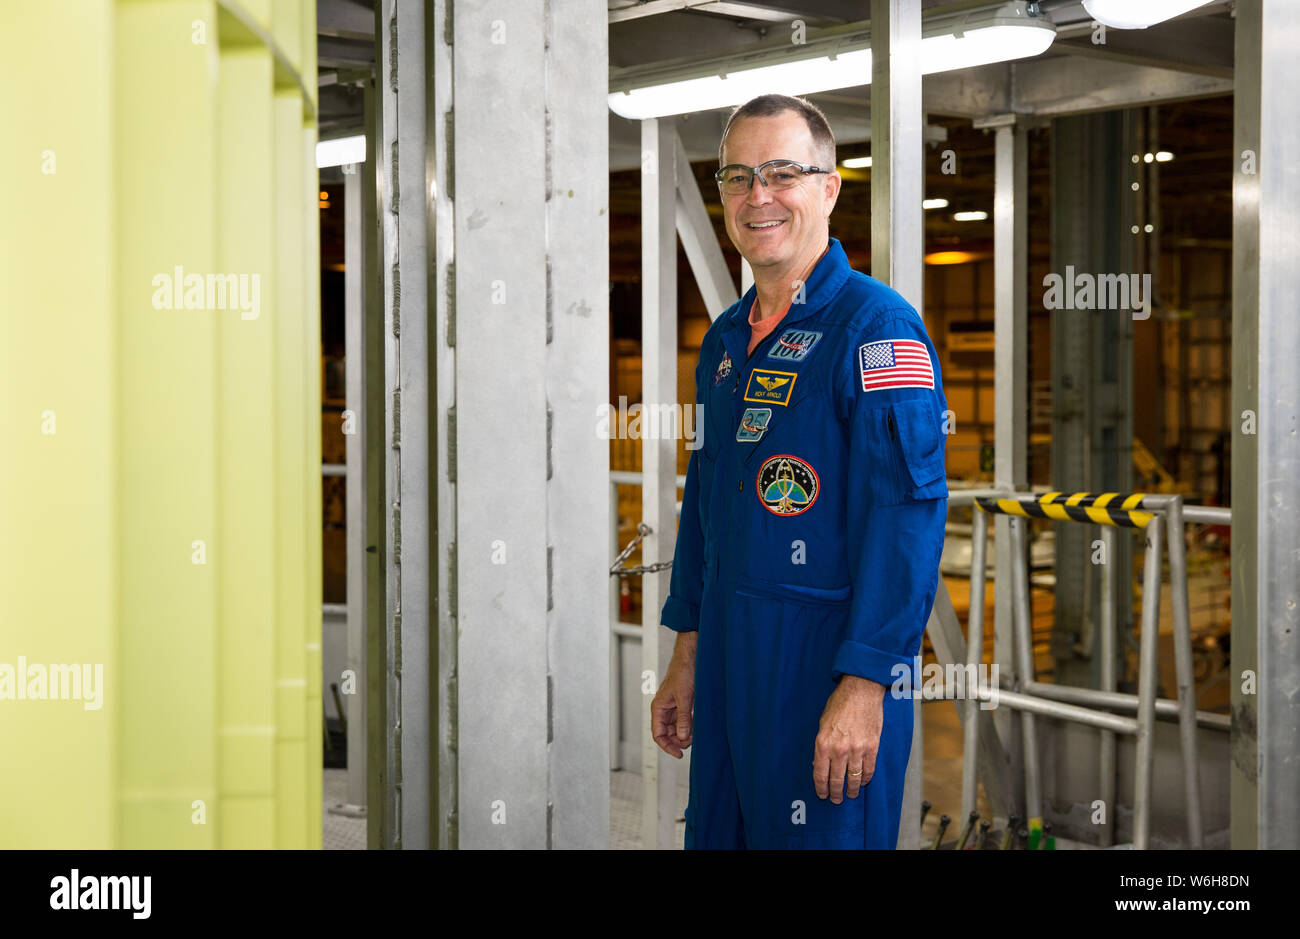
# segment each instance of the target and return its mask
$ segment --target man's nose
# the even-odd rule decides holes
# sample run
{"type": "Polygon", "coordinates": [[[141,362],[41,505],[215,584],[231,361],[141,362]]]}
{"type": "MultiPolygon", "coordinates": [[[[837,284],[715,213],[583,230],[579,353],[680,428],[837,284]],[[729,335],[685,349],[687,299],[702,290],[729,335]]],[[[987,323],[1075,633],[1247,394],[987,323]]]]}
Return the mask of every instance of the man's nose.
{"type": "Polygon", "coordinates": [[[773,201],[770,189],[757,174],[754,175],[746,200],[747,204],[753,206],[757,207],[765,205],[773,201]]]}

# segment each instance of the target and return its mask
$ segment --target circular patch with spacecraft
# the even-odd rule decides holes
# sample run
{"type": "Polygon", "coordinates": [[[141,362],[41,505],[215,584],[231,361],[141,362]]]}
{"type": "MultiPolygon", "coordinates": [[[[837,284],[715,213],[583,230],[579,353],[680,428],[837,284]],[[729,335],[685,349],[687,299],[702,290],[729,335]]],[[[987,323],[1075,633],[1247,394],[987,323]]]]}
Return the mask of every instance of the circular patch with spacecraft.
{"type": "Polygon", "coordinates": [[[788,454],[778,454],[767,459],[759,469],[756,480],[757,494],[764,507],[773,514],[784,517],[798,515],[808,510],[814,503],[819,492],[819,478],[812,466],[804,460],[788,454]]]}

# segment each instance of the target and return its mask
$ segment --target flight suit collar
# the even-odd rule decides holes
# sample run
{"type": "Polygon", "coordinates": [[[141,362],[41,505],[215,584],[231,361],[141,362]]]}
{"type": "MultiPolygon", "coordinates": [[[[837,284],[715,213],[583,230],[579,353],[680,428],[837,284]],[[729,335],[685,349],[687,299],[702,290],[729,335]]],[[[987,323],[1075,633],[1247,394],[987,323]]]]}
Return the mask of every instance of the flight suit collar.
{"type": "MultiPolygon", "coordinates": [[[[828,249],[815,266],[804,285],[804,303],[792,304],[779,325],[782,330],[819,312],[835,297],[852,272],[847,257],[838,239],[830,237],[828,249]]],[[[752,332],[747,318],[756,298],[756,289],[752,284],[731,314],[722,336],[723,344],[735,367],[742,367],[748,358],[748,347],[752,332]]]]}

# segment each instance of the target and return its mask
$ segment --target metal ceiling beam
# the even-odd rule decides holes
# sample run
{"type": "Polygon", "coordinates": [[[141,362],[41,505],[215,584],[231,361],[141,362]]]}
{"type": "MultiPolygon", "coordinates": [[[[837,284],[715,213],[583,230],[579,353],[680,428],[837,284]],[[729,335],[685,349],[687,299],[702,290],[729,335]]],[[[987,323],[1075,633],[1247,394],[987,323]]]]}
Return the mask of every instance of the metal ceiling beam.
{"type": "Polygon", "coordinates": [[[975,117],[1004,112],[1050,117],[1164,103],[1233,93],[1233,79],[1079,56],[1065,55],[973,68],[927,76],[923,82],[923,96],[926,113],[975,117]]]}
{"type": "Polygon", "coordinates": [[[1106,30],[1104,43],[1093,43],[1090,29],[1088,35],[1065,39],[1059,36],[1051,48],[1054,53],[1067,51],[1072,55],[1103,59],[1231,79],[1233,72],[1233,30],[1221,19],[1195,18],[1165,23],[1147,30],[1106,30]]]}
{"type": "Polygon", "coordinates": [[[844,22],[838,19],[765,5],[735,0],[649,0],[642,3],[609,11],[610,24],[673,12],[704,12],[763,22],[788,22],[798,19],[804,20],[808,26],[816,27],[844,22]]]}

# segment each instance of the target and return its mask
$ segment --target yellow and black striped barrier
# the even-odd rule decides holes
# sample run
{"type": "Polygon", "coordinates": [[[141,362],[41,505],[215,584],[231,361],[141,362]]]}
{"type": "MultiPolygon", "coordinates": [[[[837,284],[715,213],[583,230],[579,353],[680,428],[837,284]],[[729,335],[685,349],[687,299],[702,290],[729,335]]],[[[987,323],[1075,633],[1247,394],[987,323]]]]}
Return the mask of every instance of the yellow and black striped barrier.
{"type": "Polygon", "coordinates": [[[1123,494],[1115,493],[1103,493],[1099,494],[1050,492],[1036,498],[1030,497],[1011,498],[977,497],[975,502],[983,512],[1031,518],[1045,518],[1063,521],[1074,521],[1132,528],[1145,528],[1154,516],[1152,512],[1143,510],[1144,493],[1123,494]]]}

